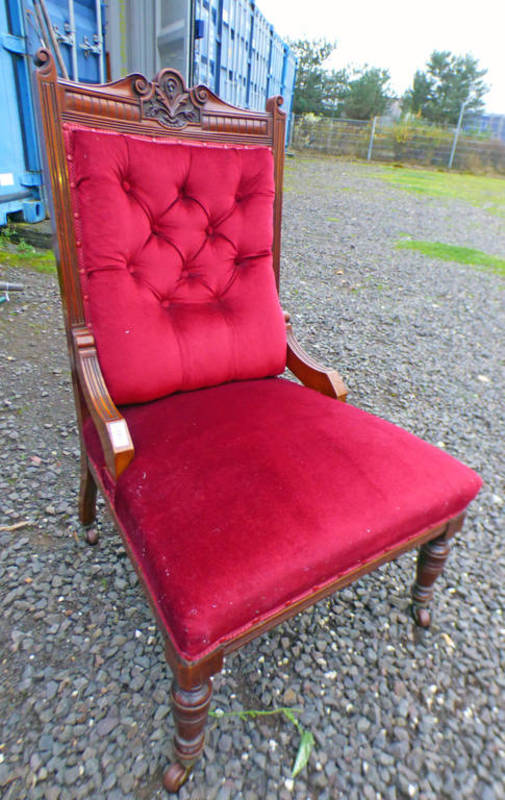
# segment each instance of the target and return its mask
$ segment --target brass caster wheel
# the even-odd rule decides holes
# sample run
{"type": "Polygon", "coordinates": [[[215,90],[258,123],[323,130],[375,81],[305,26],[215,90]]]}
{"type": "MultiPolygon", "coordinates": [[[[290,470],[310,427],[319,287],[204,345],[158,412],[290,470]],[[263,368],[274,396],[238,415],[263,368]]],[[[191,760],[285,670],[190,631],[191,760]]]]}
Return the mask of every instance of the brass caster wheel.
{"type": "Polygon", "coordinates": [[[190,773],[190,768],[182,766],[179,762],[175,762],[166,769],[163,774],[163,785],[166,790],[171,793],[176,793],[186,781],[190,773]]]}
{"type": "Polygon", "coordinates": [[[85,530],[85,539],[88,544],[93,546],[97,544],[99,540],[99,534],[96,528],[92,527],[85,530]]]}
{"type": "Polygon", "coordinates": [[[411,606],[411,613],[414,620],[417,625],[422,628],[428,628],[431,623],[431,615],[428,609],[424,607],[416,605],[414,602],[411,606]]]}

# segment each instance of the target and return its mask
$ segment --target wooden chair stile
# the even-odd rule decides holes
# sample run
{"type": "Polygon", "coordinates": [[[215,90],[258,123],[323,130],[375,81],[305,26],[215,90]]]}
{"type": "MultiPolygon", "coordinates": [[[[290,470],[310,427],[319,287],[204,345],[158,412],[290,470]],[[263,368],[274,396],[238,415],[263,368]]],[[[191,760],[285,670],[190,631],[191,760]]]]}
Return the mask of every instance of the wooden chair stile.
{"type": "Polygon", "coordinates": [[[268,100],[265,112],[246,111],[225,103],[204,86],[187,89],[179,73],[165,68],[151,81],[137,74],[107,85],[85,85],[59,79],[49,51],[37,53],[41,127],[47,150],[47,184],[51,189],[55,243],[81,445],[80,519],[85,527],[94,523],[97,486],[104,496],[165,638],[167,660],[173,673],[174,760],[163,776],[166,789],[177,791],[201,753],[212,690],[211,682],[227,654],[407,550],[421,548],[412,598],[414,621],[428,627],[433,586],[447,559],[450,538],[461,528],[465,510],[482,485],[477,475],[451,457],[394,426],[345,404],[347,390],[339,373],[323,366],[304,352],[278,302],[285,120],[279,96],[268,100]],[[286,365],[304,386],[278,378],[286,365]]]}

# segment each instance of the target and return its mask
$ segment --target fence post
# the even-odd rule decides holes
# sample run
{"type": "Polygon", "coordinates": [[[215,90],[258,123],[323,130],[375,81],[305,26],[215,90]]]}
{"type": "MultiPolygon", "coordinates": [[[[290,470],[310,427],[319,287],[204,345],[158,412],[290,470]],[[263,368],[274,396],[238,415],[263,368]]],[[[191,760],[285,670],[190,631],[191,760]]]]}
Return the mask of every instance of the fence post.
{"type": "Polygon", "coordinates": [[[452,146],[448,164],[448,168],[452,170],[453,161],[460,132],[462,124],[463,116],[465,108],[468,103],[470,98],[467,98],[467,100],[462,102],[459,115],[457,126],[455,132],[452,146]]]}
{"type": "Polygon", "coordinates": [[[294,128],[295,124],[296,116],[294,112],[292,112],[289,120],[288,135],[288,139],[286,147],[291,147],[293,142],[294,132],[294,128]]]}
{"type": "Polygon", "coordinates": [[[372,156],[373,143],[374,139],[377,117],[374,117],[372,123],[369,143],[367,157],[367,161],[370,161],[372,156]]]}

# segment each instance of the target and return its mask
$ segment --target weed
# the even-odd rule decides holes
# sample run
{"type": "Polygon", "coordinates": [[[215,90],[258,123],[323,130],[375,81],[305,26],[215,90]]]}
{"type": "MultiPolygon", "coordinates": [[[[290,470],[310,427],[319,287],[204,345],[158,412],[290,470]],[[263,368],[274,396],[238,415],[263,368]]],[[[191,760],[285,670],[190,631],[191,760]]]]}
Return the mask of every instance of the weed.
{"type": "Polygon", "coordinates": [[[209,716],[219,719],[227,717],[237,717],[243,721],[263,716],[271,716],[277,714],[281,714],[294,725],[297,731],[300,735],[300,741],[295,761],[292,770],[292,777],[296,777],[301,772],[308,762],[312,750],[314,745],[314,737],[312,733],[306,730],[296,718],[295,714],[301,710],[281,707],[270,710],[260,710],[254,709],[231,712],[224,712],[219,709],[215,711],[210,711],[209,716]]]}

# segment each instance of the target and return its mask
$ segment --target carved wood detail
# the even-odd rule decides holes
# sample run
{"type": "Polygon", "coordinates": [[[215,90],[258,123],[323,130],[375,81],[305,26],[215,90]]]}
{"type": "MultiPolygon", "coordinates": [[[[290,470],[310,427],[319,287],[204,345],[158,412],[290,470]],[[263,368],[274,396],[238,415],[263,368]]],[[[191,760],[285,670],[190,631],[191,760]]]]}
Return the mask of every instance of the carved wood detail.
{"type": "Polygon", "coordinates": [[[181,129],[192,123],[196,124],[200,123],[201,115],[201,106],[205,104],[209,96],[208,91],[205,87],[201,86],[188,90],[185,85],[181,75],[177,71],[167,68],[159,72],[152,82],[142,77],[134,77],[132,81],[132,89],[140,98],[141,119],[155,119],[166,128],[181,129]]]}
{"type": "Polygon", "coordinates": [[[259,136],[267,136],[270,134],[268,120],[264,119],[259,119],[246,116],[228,116],[217,114],[207,114],[203,113],[201,119],[202,129],[215,132],[222,132],[244,134],[259,136]]]}
{"type": "Polygon", "coordinates": [[[139,122],[141,117],[139,104],[132,102],[128,102],[123,98],[106,98],[88,93],[83,91],[68,89],[65,94],[65,109],[66,113],[74,111],[79,114],[94,115],[98,118],[105,116],[115,119],[130,121],[139,122]]]}

